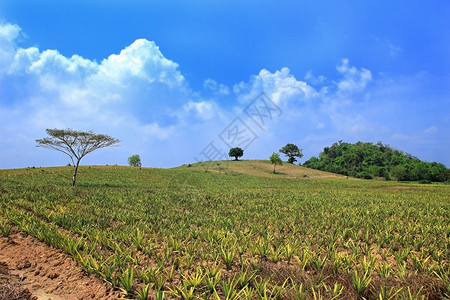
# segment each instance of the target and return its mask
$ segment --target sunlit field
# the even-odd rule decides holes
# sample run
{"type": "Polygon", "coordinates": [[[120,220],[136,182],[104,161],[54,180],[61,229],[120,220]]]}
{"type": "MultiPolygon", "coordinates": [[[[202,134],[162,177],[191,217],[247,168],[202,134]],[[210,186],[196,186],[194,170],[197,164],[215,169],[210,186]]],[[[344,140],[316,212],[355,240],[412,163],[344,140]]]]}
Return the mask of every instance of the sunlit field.
{"type": "Polygon", "coordinates": [[[71,188],[71,167],[0,170],[0,228],[4,237],[18,229],[72,256],[86,272],[96,274],[121,291],[125,298],[138,299],[265,299],[439,299],[450,297],[450,263],[449,256],[450,234],[450,186],[442,184],[425,185],[390,181],[359,180],[291,165],[277,167],[277,174],[271,173],[273,166],[267,161],[220,161],[181,166],[173,169],[156,169],[109,166],[82,166],[79,171],[77,185],[71,188]]]}

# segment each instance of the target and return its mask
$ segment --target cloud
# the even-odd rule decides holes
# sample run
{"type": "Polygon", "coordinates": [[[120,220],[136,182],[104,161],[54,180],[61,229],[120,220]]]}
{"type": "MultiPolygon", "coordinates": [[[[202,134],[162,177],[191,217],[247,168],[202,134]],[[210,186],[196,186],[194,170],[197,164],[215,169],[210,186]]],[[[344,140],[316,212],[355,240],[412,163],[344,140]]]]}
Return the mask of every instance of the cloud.
{"type": "Polygon", "coordinates": [[[262,92],[264,92],[277,104],[285,103],[292,101],[296,101],[305,102],[317,96],[318,94],[316,90],[305,82],[297,80],[290,72],[289,68],[285,67],[280,70],[272,73],[265,69],[261,70],[258,75],[252,77],[248,83],[241,82],[233,86],[233,91],[241,98],[241,102],[252,100],[254,98],[262,92]]]}
{"type": "Polygon", "coordinates": [[[211,91],[214,93],[221,95],[226,95],[230,94],[230,90],[226,85],[222,84],[218,84],[215,80],[211,79],[208,79],[204,81],[203,87],[207,90],[211,91]]]}
{"type": "MultiPolygon", "coordinates": [[[[1,57],[12,57],[5,70],[5,78],[0,85],[6,85],[17,80],[17,89],[9,92],[13,98],[0,104],[0,116],[8,128],[0,137],[6,141],[5,147],[15,148],[19,143],[29,148],[34,146],[34,140],[42,135],[46,128],[61,128],[68,127],[107,133],[124,141],[121,153],[141,149],[141,157],[150,156],[161,165],[167,165],[166,151],[160,150],[177,148],[181,142],[185,143],[183,148],[192,148],[192,144],[199,146],[170,163],[171,165],[188,161],[222,131],[250,103],[263,91],[283,112],[282,119],[274,120],[263,134],[258,128],[252,128],[258,135],[260,144],[277,138],[273,129],[296,137],[298,125],[304,130],[322,131],[331,130],[358,132],[367,126],[362,115],[349,116],[342,108],[348,106],[351,100],[342,101],[339,91],[364,90],[370,79],[370,71],[350,66],[349,61],[345,59],[337,71],[343,76],[342,81],[328,81],[322,76],[317,77],[321,84],[329,83],[317,90],[306,82],[296,78],[286,66],[273,72],[263,69],[246,82],[239,82],[233,86],[233,96],[228,87],[211,79],[204,80],[203,91],[192,91],[185,78],[178,69],[178,64],[164,57],[156,43],[143,39],[138,39],[117,54],[113,54],[99,63],[76,55],[67,58],[56,50],[40,50],[35,47],[21,48],[16,45],[16,39],[20,34],[20,27],[8,25],[0,30],[8,44],[1,46],[8,52],[1,57]],[[231,111],[224,110],[224,106],[231,107],[231,111]]],[[[242,117],[249,126],[255,126],[250,119],[242,117]]]]}
{"type": "MultiPolygon", "coordinates": [[[[6,40],[10,43],[6,57],[13,57],[6,69],[8,74],[12,76],[26,76],[30,79],[34,78],[38,83],[37,90],[33,90],[33,96],[38,97],[42,95],[59,105],[64,104],[71,108],[78,106],[82,111],[82,116],[91,117],[86,115],[88,105],[92,113],[99,114],[110,109],[110,105],[123,104],[120,113],[136,113],[131,104],[137,105],[141,103],[145,103],[161,113],[169,111],[164,105],[169,98],[172,102],[183,101],[190,96],[184,78],[178,70],[178,64],[164,57],[154,42],[143,39],[137,40],[118,54],[114,54],[103,60],[100,64],[76,55],[69,58],[62,55],[56,50],[49,50],[41,51],[34,47],[25,49],[16,47],[14,39],[10,38],[6,40]]],[[[7,32],[20,29],[14,26],[5,25],[1,32],[7,32]]],[[[148,116],[141,115],[144,122],[148,120],[148,116]]],[[[17,33],[7,35],[14,37],[17,33]]]]}
{"type": "Polygon", "coordinates": [[[26,71],[40,76],[45,75],[55,77],[60,81],[62,80],[66,81],[82,79],[97,72],[98,70],[98,65],[94,62],[92,62],[77,55],[72,56],[71,58],[67,58],[55,50],[46,50],[39,54],[39,50],[35,48],[29,48],[18,52],[15,57],[14,64],[21,69],[25,69],[26,71]],[[26,58],[24,61],[22,53],[26,52],[26,58]]]}
{"type": "Polygon", "coordinates": [[[153,124],[148,124],[141,127],[142,133],[145,137],[157,137],[158,139],[162,139],[162,140],[170,138],[170,137],[173,133],[176,127],[172,126],[164,128],[160,127],[157,123],[151,123],[153,124]]]}
{"type": "Polygon", "coordinates": [[[423,133],[428,135],[429,134],[434,134],[438,132],[438,127],[433,125],[429,127],[424,130],[423,129],[423,133]]]}
{"type": "Polygon", "coordinates": [[[15,39],[19,36],[21,30],[20,27],[14,24],[4,23],[0,21],[0,73],[8,65],[11,60],[13,56],[14,48],[14,43],[15,39]]]}
{"type": "Polygon", "coordinates": [[[215,111],[217,111],[217,107],[215,103],[210,101],[203,101],[199,102],[189,101],[188,103],[183,106],[184,111],[187,112],[193,112],[200,118],[206,120],[210,119],[215,115],[215,111]]]}
{"type": "Polygon", "coordinates": [[[7,45],[12,42],[18,37],[21,30],[19,26],[15,24],[6,23],[4,22],[0,22],[0,42],[1,40],[3,46],[7,45]]]}
{"type": "Polygon", "coordinates": [[[416,130],[408,134],[398,132],[393,134],[392,133],[392,138],[398,140],[403,140],[416,143],[425,144],[431,143],[433,139],[433,137],[439,130],[437,126],[433,125],[425,129],[420,130],[416,130]]]}
{"type": "Polygon", "coordinates": [[[326,81],[327,80],[325,76],[321,75],[316,77],[310,69],[305,75],[304,78],[306,81],[313,85],[323,85],[326,81]]]}
{"type": "Polygon", "coordinates": [[[337,82],[338,91],[342,93],[350,93],[359,92],[363,90],[372,79],[372,73],[368,70],[363,68],[359,70],[355,67],[350,67],[348,59],[343,59],[342,64],[336,67],[337,71],[343,75],[343,79],[337,82]]]}
{"type": "MultiPolygon", "coordinates": [[[[174,108],[181,107],[196,97],[187,84],[176,63],[164,57],[154,42],[143,39],[137,40],[118,54],[111,55],[100,63],[75,55],[67,58],[56,50],[40,50],[36,47],[22,48],[17,45],[17,38],[21,33],[20,26],[8,24],[0,24],[0,65],[0,118],[5,129],[0,136],[4,149],[18,147],[19,144],[28,147],[34,147],[34,140],[44,134],[46,128],[63,128],[67,127],[108,133],[121,139],[129,133],[135,136],[135,141],[129,141],[129,145],[135,145],[144,137],[154,137],[158,139],[167,139],[174,132],[176,125],[182,122],[174,113],[174,108]]],[[[202,117],[210,117],[211,103],[198,101],[195,108],[202,117]]]]}
{"type": "Polygon", "coordinates": [[[391,41],[377,37],[374,36],[373,38],[377,44],[383,51],[384,52],[388,53],[390,57],[394,59],[398,58],[403,51],[403,50],[401,47],[394,44],[391,41]]]}
{"type": "MultiPolygon", "coordinates": [[[[110,164],[126,164],[126,157],[139,153],[147,166],[169,167],[189,162],[212,141],[227,154],[226,144],[218,137],[237,116],[253,131],[257,138],[246,151],[247,158],[263,158],[288,142],[298,143],[304,150],[305,160],[336,140],[385,141],[384,136],[403,145],[421,145],[412,141],[415,135],[404,128],[410,128],[411,112],[414,108],[407,100],[418,95],[414,88],[427,83],[422,76],[408,80],[403,84],[391,78],[373,78],[371,70],[352,66],[347,58],[336,67],[335,76],[315,76],[311,70],[301,81],[286,67],[273,71],[263,69],[245,81],[238,82],[230,88],[212,79],[205,79],[202,90],[193,90],[175,62],[165,57],[155,42],[140,38],[117,54],[113,54],[99,62],[76,55],[67,58],[57,50],[19,47],[18,39],[22,34],[19,26],[5,23],[0,23],[0,117],[2,128],[0,132],[0,156],[9,158],[0,160],[0,167],[5,168],[39,165],[66,165],[67,158],[41,149],[35,151],[35,139],[44,136],[46,128],[71,128],[109,134],[122,140],[122,147],[110,150],[106,149],[87,158],[83,163],[110,164]],[[265,121],[263,129],[254,120],[243,112],[263,91],[278,108],[277,113],[265,121]]],[[[445,131],[437,129],[449,127],[444,118],[433,118],[428,123],[424,121],[415,131],[438,146],[439,138],[446,140],[445,131]]],[[[417,111],[418,115],[428,105],[424,103],[417,111]]]]}
{"type": "Polygon", "coordinates": [[[133,84],[129,81],[140,79],[149,83],[158,82],[166,85],[170,87],[181,86],[184,84],[184,78],[178,70],[178,64],[165,58],[160,51],[158,46],[152,41],[144,39],[139,39],[123,50],[117,55],[113,54],[103,61],[99,67],[100,71],[98,75],[102,80],[106,80],[116,84],[122,85],[133,84]]]}
{"type": "Polygon", "coordinates": [[[351,94],[364,92],[372,78],[371,72],[365,68],[359,69],[350,65],[349,59],[343,59],[341,64],[336,68],[341,77],[337,80],[329,81],[323,76],[315,77],[311,71],[307,73],[306,78],[322,85],[319,90],[304,81],[296,79],[289,69],[285,67],[272,73],[265,69],[261,70],[258,75],[252,76],[248,82],[241,82],[234,85],[233,89],[241,103],[250,103],[259,93],[264,92],[278,105],[284,109],[285,113],[284,118],[293,119],[298,122],[299,118],[306,120],[316,128],[330,129],[352,133],[363,131],[371,125],[358,110],[355,105],[360,102],[361,97],[353,98],[351,94]]]}

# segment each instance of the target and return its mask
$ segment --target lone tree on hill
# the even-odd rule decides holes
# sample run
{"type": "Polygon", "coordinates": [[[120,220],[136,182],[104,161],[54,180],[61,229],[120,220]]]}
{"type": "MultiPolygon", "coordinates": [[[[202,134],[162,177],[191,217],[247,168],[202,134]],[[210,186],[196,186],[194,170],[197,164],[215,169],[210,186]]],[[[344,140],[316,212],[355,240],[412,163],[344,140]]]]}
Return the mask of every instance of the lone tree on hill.
{"type": "Polygon", "coordinates": [[[298,146],[294,145],[295,144],[293,144],[289,143],[278,151],[288,156],[288,163],[294,164],[293,163],[298,160],[295,157],[301,158],[302,156],[303,158],[302,149],[299,149],[298,146]]]}
{"type": "Polygon", "coordinates": [[[275,166],[274,167],[273,173],[276,173],[275,169],[276,165],[282,165],[283,162],[280,157],[279,154],[274,152],[270,157],[270,159],[271,163],[275,166]]]}
{"type": "Polygon", "coordinates": [[[47,148],[59,151],[67,155],[71,158],[74,168],[72,182],[72,186],[75,186],[77,172],[81,159],[88,154],[98,149],[115,145],[119,143],[120,141],[108,135],[102,134],[96,134],[91,131],[85,132],[68,129],[45,129],[49,137],[35,140],[38,144],[37,147],[47,148]]]}
{"type": "Polygon", "coordinates": [[[135,167],[141,167],[141,160],[139,155],[138,154],[134,154],[136,155],[133,155],[128,158],[128,162],[130,166],[135,167]]]}
{"type": "Polygon", "coordinates": [[[244,150],[238,147],[234,147],[236,148],[231,148],[229,152],[229,156],[231,157],[235,157],[235,160],[238,160],[238,158],[243,156],[244,152],[244,150]]]}

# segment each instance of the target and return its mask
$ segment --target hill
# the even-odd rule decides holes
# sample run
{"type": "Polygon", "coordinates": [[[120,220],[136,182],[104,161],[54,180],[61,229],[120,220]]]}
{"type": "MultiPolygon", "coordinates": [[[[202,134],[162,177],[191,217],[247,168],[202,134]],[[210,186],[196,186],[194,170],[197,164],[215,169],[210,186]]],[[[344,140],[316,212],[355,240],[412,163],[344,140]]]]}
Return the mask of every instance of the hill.
{"type": "Polygon", "coordinates": [[[359,142],[352,144],[340,141],[329,147],[325,147],[318,157],[313,157],[305,162],[303,166],[310,168],[361,178],[370,179],[377,177],[383,177],[387,179],[394,178],[400,181],[421,181],[425,183],[434,182],[445,182],[450,180],[450,169],[448,169],[442,164],[434,162],[430,163],[422,161],[412,155],[383,144],[379,142],[375,145],[371,143],[365,143],[359,142]]]}
{"type": "MultiPolygon", "coordinates": [[[[276,167],[276,174],[273,173],[273,166],[269,160],[241,160],[237,161],[233,160],[227,160],[225,161],[211,161],[196,163],[191,165],[193,170],[200,170],[228,173],[243,174],[260,177],[274,178],[272,177],[281,178],[320,178],[339,177],[343,177],[342,175],[313,169],[287,163],[276,167]]],[[[176,168],[183,168],[187,165],[185,165],[176,168]]]]}
{"type": "Polygon", "coordinates": [[[450,264],[448,247],[450,204],[450,186],[439,184],[422,185],[382,181],[349,180],[345,177],[292,165],[283,166],[277,174],[271,174],[272,167],[267,161],[220,161],[193,164],[170,169],[137,168],[110,166],[80,166],[77,186],[71,187],[72,167],[0,170],[0,267],[7,267],[34,296],[41,292],[43,285],[52,299],[117,299],[118,295],[131,299],[205,299],[236,299],[238,294],[246,299],[311,299],[320,294],[323,299],[370,299],[407,298],[444,299],[450,295],[448,277],[450,264]],[[75,271],[69,261],[76,262],[79,270],[75,271]],[[95,294],[87,295],[87,285],[95,294]],[[100,278],[109,284],[99,285],[100,278]]]}

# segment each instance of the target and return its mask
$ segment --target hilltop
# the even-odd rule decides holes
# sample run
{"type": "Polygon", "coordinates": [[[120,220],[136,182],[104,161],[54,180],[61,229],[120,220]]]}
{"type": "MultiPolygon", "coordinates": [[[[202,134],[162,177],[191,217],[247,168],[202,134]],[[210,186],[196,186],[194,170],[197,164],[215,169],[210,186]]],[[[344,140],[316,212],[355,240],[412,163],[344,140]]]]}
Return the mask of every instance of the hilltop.
{"type": "Polygon", "coordinates": [[[297,165],[287,163],[283,163],[283,165],[276,167],[276,174],[273,173],[273,166],[269,160],[224,160],[220,161],[213,161],[201,162],[188,165],[182,165],[173,169],[190,168],[193,170],[199,170],[233,174],[242,174],[260,177],[265,177],[269,178],[273,177],[278,178],[317,178],[344,177],[346,176],[328,172],[304,167],[297,165]]]}
{"type": "Polygon", "coordinates": [[[394,178],[400,181],[421,181],[422,183],[443,182],[450,180],[450,169],[447,169],[443,164],[435,162],[424,162],[408,153],[391,147],[380,142],[376,144],[358,142],[353,144],[340,141],[329,147],[325,147],[318,157],[313,157],[306,161],[303,165],[310,168],[332,172],[354,177],[369,179],[376,177],[383,177],[387,179],[394,178]]]}

